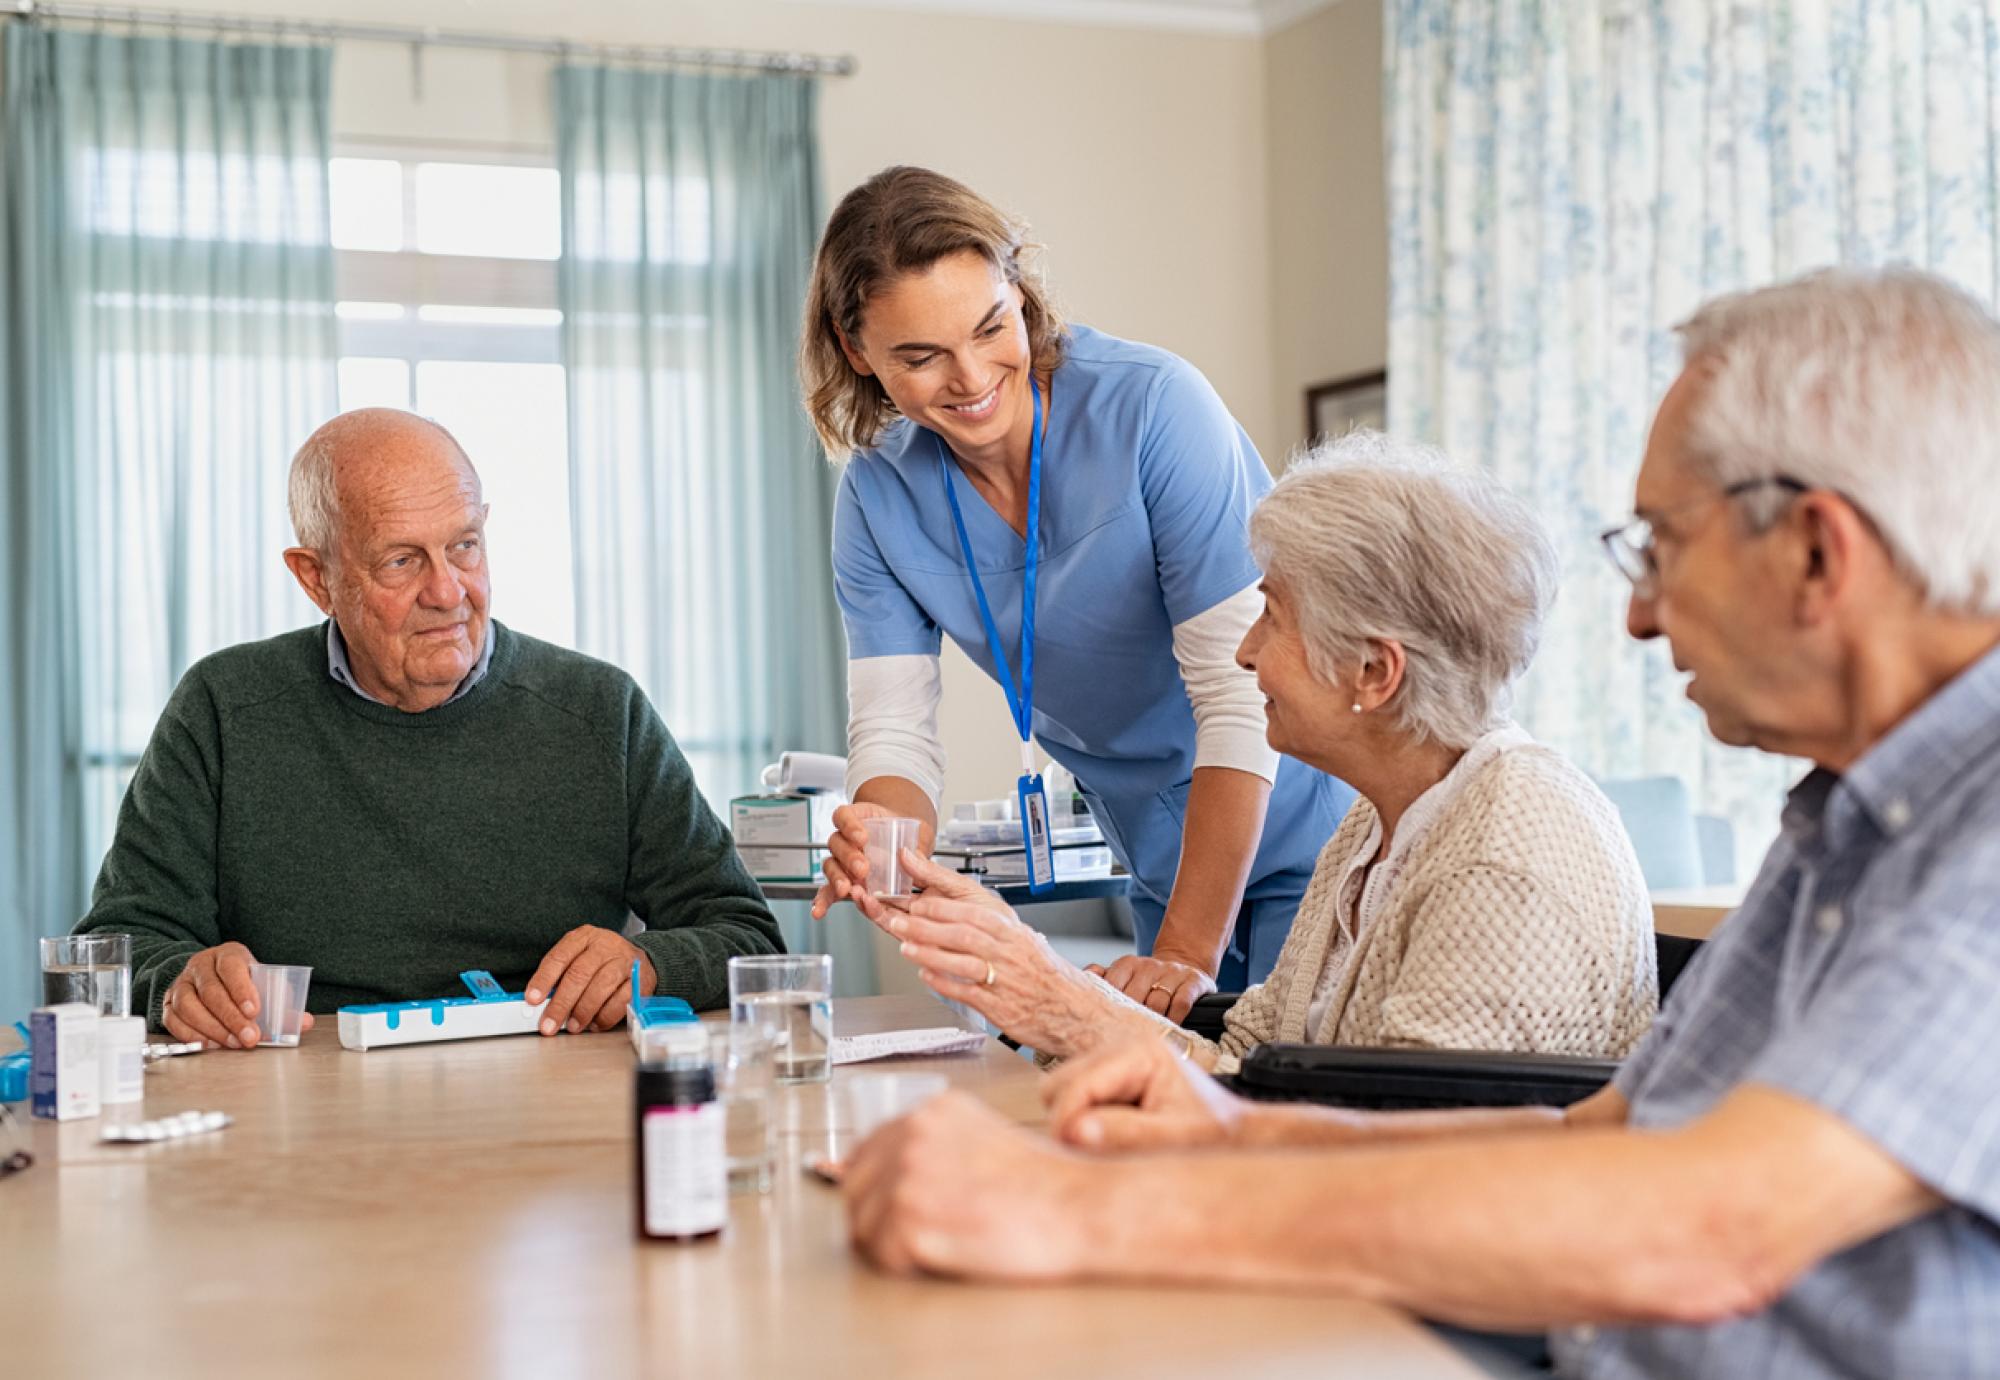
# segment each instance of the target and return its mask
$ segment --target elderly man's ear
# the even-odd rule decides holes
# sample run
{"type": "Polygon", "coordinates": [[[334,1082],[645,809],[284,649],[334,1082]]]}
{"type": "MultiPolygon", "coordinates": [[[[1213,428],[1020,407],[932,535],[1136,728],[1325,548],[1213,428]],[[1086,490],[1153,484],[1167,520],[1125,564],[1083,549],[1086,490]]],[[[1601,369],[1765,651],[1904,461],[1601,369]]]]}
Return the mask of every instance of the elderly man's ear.
{"type": "Polygon", "coordinates": [[[333,610],[327,576],[327,568],[319,553],[310,548],[294,547],[286,549],[283,555],[284,561],[307,596],[325,614],[331,617],[333,610]]]}
{"type": "Polygon", "coordinates": [[[1866,519],[1844,498],[1830,493],[1811,492],[1797,498],[1788,516],[1798,535],[1790,550],[1799,567],[1797,616],[1802,624],[1813,627],[1825,619],[1850,588],[1861,564],[1874,560],[1885,568],[1892,566],[1885,548],[1869,540],[1872,534],[1866,519]]]}

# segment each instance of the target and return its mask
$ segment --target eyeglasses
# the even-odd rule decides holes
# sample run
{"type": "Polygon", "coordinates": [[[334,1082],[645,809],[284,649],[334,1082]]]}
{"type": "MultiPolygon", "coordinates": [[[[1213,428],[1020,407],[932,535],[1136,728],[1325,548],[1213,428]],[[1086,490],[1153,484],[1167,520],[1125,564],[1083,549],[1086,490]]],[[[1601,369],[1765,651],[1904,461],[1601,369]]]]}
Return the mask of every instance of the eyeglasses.
{"type": "Polygon", "coordinates": [[[1660,520],[1775,486],[1793,494],[1805,493],[1810,486],[1789,476],[1779,475],[1739,481],[1720,490],[1658,512],[1649,517],[1640,516],[1600,534],[1600,540],[1612,563],[1631,584],[1638,597],[1649,600],[1658,594],[1659,571],[1657,541],[1660,520]]]}

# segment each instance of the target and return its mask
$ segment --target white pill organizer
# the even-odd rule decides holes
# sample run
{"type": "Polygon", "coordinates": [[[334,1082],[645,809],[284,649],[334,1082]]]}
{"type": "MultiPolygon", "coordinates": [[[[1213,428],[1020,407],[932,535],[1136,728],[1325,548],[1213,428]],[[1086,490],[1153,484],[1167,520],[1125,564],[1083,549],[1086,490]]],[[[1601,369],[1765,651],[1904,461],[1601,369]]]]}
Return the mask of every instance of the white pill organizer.
{"type": "MultiPolygon", "coordinates": [[[[460,974],[473,996],[346,1006],[337,1011],[340,1044],[347,1049],[360,1051],[400,1045],[536,1033],[548,1001],[528,1005],[524,994],[505,992],[489,973],[476,969],[460,974]]],[[[650,998],[649,1003],[669,1003],[681,1007],[690,1021],[695,1017],[690,1007],[674,998],[650,998]]]]}

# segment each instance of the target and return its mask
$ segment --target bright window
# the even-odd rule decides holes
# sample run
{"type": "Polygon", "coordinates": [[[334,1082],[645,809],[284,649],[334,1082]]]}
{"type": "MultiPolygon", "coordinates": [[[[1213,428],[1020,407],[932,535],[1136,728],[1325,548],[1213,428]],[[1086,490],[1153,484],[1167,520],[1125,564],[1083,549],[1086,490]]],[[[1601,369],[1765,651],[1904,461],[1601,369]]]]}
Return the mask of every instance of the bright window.
{"type": "Polygon", "coordinates": [[[560,354],[561,313],[556,305],[555,266],[561,243],[559,188],[555,169],[516,154],[502,159],[457,150],[419,157],[404,151],[357,150],[334,160],[330,178],[341,332],[340,407],[393,406],[431,417],[454,433],[480,472],[488,503],[494,615],[512,628],[565,646],[574,644],[574,575],[571,562],[566,385],[560,354]]]}

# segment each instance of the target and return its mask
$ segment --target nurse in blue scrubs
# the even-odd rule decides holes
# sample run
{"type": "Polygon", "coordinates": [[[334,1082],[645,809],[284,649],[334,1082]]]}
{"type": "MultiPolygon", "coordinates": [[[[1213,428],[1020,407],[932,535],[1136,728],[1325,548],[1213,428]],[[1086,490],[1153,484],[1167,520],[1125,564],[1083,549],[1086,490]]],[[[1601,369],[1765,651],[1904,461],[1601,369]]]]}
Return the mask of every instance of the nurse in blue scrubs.
{"type": "Polygon", "coordinates": [[[1017,722],[993,730],[1027,738],[1073,773],[1119,860],[1130,874],[1139,953],[1115,962],[1104,977],[1134,999],[1177,1020],[1200,994],[1259,981],[1271,970],[1320,851],[1354,797],[1349,787],[1267,747],[1262,697],[1233,654],[1262,607],[1246,533],[1248,513],[1273,482],[1252,444],[1198,370],[1168,352],[1061,321],[1028,260],[1023,228],[957,182],[919,168],[890,168],[851,192],[831,216],[816,258],[800,357],[807,407],[830,454],[847,458],[834,518],[834,574],[850,650],[849,807],[837,817],[815,915],[846,897],[876,920],[886,913],[867,890],[864,819],[878,814],[918,818],[923,852],[932,846],[946,766],[937,731],[941,637],[948,636],[1005,689],[1017,722]]]}

